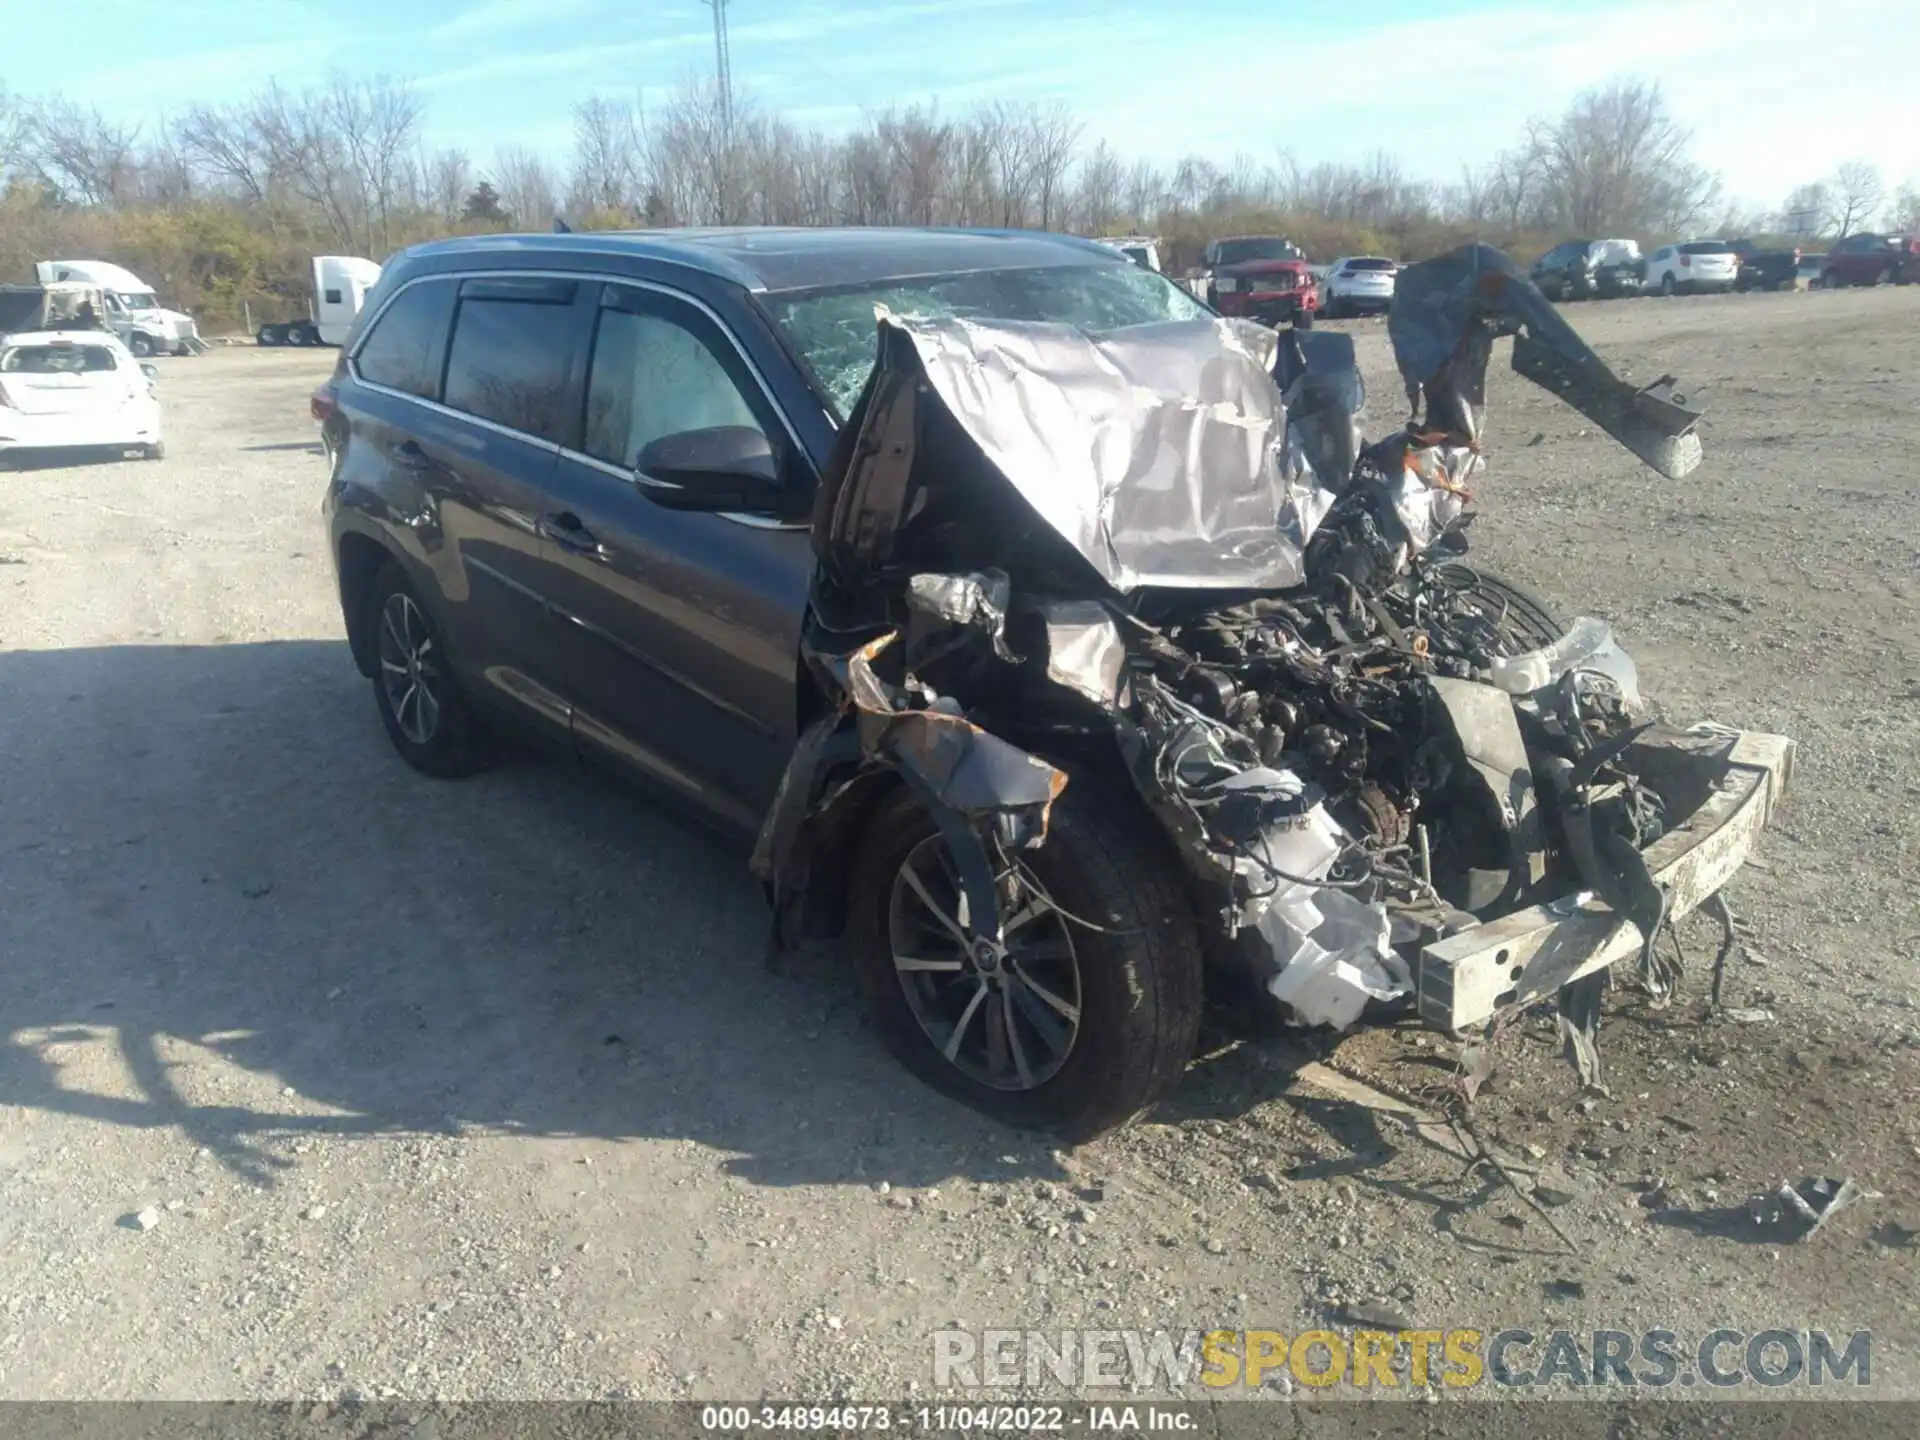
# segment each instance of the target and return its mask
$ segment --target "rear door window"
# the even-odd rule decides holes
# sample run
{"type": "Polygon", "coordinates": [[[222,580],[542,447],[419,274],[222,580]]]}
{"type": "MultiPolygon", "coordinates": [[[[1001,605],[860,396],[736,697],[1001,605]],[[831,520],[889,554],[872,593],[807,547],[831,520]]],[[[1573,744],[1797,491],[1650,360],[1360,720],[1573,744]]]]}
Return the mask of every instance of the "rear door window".
{"type": "Polygon", "coordinates": [[[455,295],[455,282],[450,279],[429,279],[410,284],[379,314],[354,354],[355,373],[364,381],[429,400],[439,399],[442,358],[445,354],[447,329],[455,295]]]}
{"type": "Polygon", "coordinates": [[[566,398],[585,345],[585,322],[574,304],[576,281],[469,281],[463,287],[448,354],[443,402],[450,407],[541,440],[560,443],[566,440],[566,398]]]}
{"type": "Polygon", "coordinates": [[[601,306],[587,385],[583,448],[586,454],[627,471],[634,468],[640,450],[660,437],[685,431],[725,426],[748,427],[774,439],[776,433],[771,406],[730,341],[696,308],[665,294],[623,286],[608,286],[601,306]]]}

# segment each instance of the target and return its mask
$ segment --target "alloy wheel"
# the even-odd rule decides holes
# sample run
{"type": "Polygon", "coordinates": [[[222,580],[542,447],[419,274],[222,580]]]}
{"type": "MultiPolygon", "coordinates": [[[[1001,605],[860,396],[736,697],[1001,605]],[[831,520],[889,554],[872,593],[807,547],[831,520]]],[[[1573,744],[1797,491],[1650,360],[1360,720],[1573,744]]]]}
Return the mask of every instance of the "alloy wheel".
{"type": "Polygon", "coordinates": [[[899,866],[889,897],[888,932],[895,972],[909,1009],[925,1035],[951,1066],[976,1083],[1001,1091],[1029,1091],[1051,1080],[1065,1064],[1079,1032],[1083,1001],[1076,953],[1066,916],[1016,870],[1009,870],[997,885],[1004,949],[969,936],[967,902],[945,841],[935,834],[916,844],[899,866]]]}
{"type": "Polygon", "coordinates": [[[435,640],[425,617],[411,596],[398,590],[389,596],[382,608],[378,642],[382,686],[389,707],[403,735],[416,746],[429,745],[438,729],[441,715],[440,671],[435,640]]]}

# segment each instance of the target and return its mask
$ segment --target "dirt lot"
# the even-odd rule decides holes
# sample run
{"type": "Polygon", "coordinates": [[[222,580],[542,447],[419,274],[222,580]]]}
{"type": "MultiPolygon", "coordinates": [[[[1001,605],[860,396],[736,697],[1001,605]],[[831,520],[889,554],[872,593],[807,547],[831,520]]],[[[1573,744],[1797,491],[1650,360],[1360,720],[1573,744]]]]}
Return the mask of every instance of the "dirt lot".
{"type": "MultiPolygon", "coordinates": [[[[1414,1095],[1446,1073],[1443,1041],[1411,1030],[1238,1045],[1222,1023],[1174,1102],[1127,1133],[1068,1154],[984,1122],[905,1079],[865,1030],[849,973],[829,956],[769,970],[763,907],[739,854],[564,763],[529,757],[469,784],[428,782],[393,757],[345,648],[317,511],[324,478],[304,400],[332,355],[234,350],[163,365],[169,459],[0,473],[0,1397],[793,1397],[929,1395],[939,1327],[1302,1327],[1364,1302],[1422,1326],[1874,1330],[1874,1393],[1920,1396],[1914,1231],[1920,1224],[1920,898],[1920,477],[1920,289],[1590,304],[1569,313],[1606,354],[1643,380],[1672,370],[1708,408],[1709,464],[1684,484],[1654,477],[1572,413],[1499,370],[1477,548],[1523,581],[1614,623],[1670,712],[1783,731],[1802,742],[1797,789],[1731,901],[1753,932],[1727,998],[1776,1018],[1746,1025],[1704,1018],[1704,978],[1664,1012],[1616,990],[1601,1042],[1614,1098],[1583,1104],[1545,1022],[1511,1038],[1479,1110],[1490,1137],[1554,1170],[1574,1255],[1504,1188],[1294,1074],[1314,1058],[1414,1095]],[[1850,1175],[1876,1194],[1806,1246],[1780,1246],[1720,1224],[1713,1209],[1802,1174],[1850,1175]]],[[[1359,322],[1379,429],[1400,413],[1382,325],[1359,322]]],[[[1697,968],[1713,951],[1705,923],[1686,930],[1697,968]]]]}

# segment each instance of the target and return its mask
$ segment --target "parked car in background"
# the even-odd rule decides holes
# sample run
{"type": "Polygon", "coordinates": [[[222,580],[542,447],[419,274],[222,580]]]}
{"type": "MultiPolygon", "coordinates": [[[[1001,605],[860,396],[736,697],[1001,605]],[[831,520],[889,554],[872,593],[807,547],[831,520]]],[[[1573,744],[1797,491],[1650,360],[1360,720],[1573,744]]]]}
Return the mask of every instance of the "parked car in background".
{"type": "Polygon", "coordinates": [[[1320,298],[1317,283],[1303,251],[1287,238],[1274,236],[1244,236],[1219,239],[1207,245],[1199,272],[1190,278],[1190,289],[1222,314],[1272,321],[1295,319],[1318,310],[1320,298]]]}
{"type": "Polygon", "coordinates": [[[1880,284],[1906,284],[1920,279],[1920,236],[1861,233],[1839,240],[1826,254],[1820,276],[1821,284],[1828,288],[1880,284]]]}
{"type": "Polygon", "coordinates": [[[1732,290],[1738,281],[1739,258],[1725,241],[1707,240],[1663,246],[1646,260],[1645,286],[1668,296],[1680,293],[1723,293],[1732,290]]]}
{"type": "Polygon", "coordinates": [[[160,407],[154,392],[154,367],[143,365],[117,336],[106,330],[15,332],[0,343],[0,458],[12,451],[69,450],[138,451],[148,459],[164,455],[160,407]]]}
{"type": "Polygon", "coordinates": [[[1337,259],[1327,270],[1321,284],[1321,310],[1329,318],[1352,314],[1384,313],[1391,306],[1399,262],[1384,257],[1356,256],[1337,259]]]}
{"type": "Polygon", "coordinates": [[[1634,295],[1640,293],[1647,265],[1636,242],[1630,239],[1573,240],[1552,248],[1531,267],[1531,278],[1550,299],[1561,301],[1634,295]]]}
{"type": "Polygon", "coordinates": [[[1802,253],[1798,248],[1763,247],[1753,239],[1741,239],[1727,242],[1739,261],[1735,289],[1740,291],[1794,288],[1800,269],[1802,253]]]}
{"type": "Polygon", "coordinates": [[[1102,238],[1099,243],[1117,251],[1140,267],[1158,273],[1162,270],[1157,240],[1149,237],[1126,236],[1102,238]]]}

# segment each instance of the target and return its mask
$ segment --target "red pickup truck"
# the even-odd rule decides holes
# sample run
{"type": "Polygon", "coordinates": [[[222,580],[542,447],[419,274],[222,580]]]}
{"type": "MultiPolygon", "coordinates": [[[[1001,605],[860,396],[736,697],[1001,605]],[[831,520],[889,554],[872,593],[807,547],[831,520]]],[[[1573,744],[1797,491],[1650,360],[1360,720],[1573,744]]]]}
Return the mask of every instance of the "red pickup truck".
{"type": "Polygon", "coordinates": [[[1209,243],[1203,257],[1206,300],[1223,315],[1248,317],[1271,323],[1309,318],[1320,308],[1320,295],[1311,269],[1301,248],[1281,237],[1229,237],[1209,243]]]}

